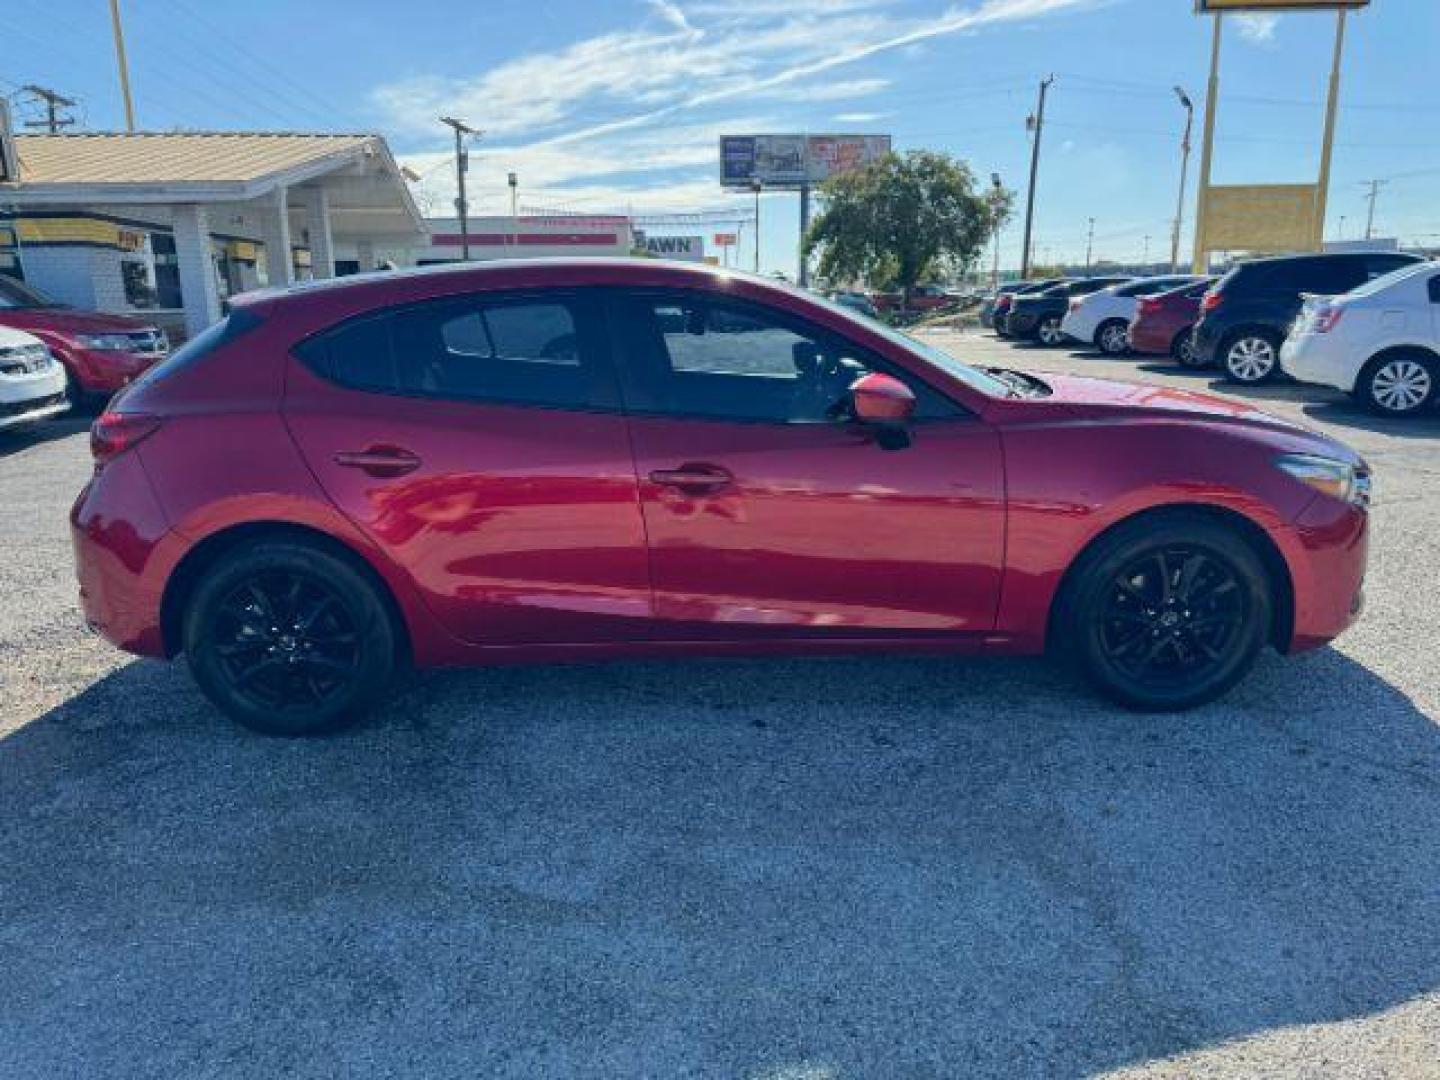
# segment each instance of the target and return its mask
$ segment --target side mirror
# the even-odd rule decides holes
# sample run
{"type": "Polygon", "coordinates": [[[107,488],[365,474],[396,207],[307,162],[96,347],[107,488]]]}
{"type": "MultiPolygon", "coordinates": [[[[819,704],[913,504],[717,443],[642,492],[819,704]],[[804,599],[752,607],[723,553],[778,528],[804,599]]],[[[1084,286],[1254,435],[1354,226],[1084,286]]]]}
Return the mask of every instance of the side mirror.
{"type": "Polygon", "coordinates": [[[911,421],[916,405],[915,395],[903,382],[887,374],[871,373],[856,380],[850,387],[853,416],[860,422],[885,427],[903,427],[911,421]]]}
{"type": "Polygon", "coordinates": [[[907,427],[913,416],[916,404],[915,396],[908,386],[894,377],[879,373],[870,373],[856,380],[850,387],[851,412],[856,421],[876,429],[876,441],[883,450],[903,450],[910,445],[910,437],[907,427]]]}

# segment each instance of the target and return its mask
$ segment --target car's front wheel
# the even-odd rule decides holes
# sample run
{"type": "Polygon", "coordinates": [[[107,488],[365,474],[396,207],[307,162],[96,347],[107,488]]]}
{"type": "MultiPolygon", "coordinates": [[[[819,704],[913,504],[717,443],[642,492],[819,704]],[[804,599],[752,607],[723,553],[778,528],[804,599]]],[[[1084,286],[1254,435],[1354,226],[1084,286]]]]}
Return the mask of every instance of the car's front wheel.
{"type": "Polygon", "coordinates": [[[1042,319],[1036,328],[1036,339],[1044,346],[1051,347],[1060,345],[1065,339],[1065,335],[1061,329],[1061,316],[1050,315],[1042,319]]]}
{"type": "Polygon", "coordinates": [[[1361,401],[1372,411],[1380,415],[1406,417],[1420,414],[1435,400],[1440,373],[1434,360],[1419,352],[1397,351],[1375,358],[1365,368],[1357,381],[1356,392],[1361,401]]]}
{"type": "Polygon", "coordinates": [[[1273,378],[1279,371],[1278,361],[1280,345],[1276,335],[1263,331],[1243,331],[1229,337],[1221,348],[1222,364],[1226,378],[1232,382],[1244,385],[1257,385],[1273,378]]]}
{"type": "Polygon", "coordinates": [[[1244,539],[1204,515],[1172,513],[1119,526],[1087,551],[1069,575],[1060,603],[1056,643],[1072,655],[1087,678],[1111,699],[1131,708],[1158,711],[1181,710],[1204,704],[1226,692],[1248,672],[1268,638],[1273,608],[1271,581],[1260,558],[1244,539]]]}
{"type": "Polygon", "coordinates": [[[1129,352],[1130,346],[1128,323],[1120,319],[1112,319],[1101,324],[1095,335],[1095,344],[1100,351],[1107,356],[1122,356],[1129,352]]]}
{"type": "Polygon", "coordinates": [[[378,585],[348,560],[309,542],[276,539],[249,544],[222,558],[203,575],[191,594],[184,621],[183,642],[194,677],[204,693],[221,711],[248,728],[267,734],[302,736],[337,730],[357,720],[386,690],[397,667],[396,630],[378,585]]]}

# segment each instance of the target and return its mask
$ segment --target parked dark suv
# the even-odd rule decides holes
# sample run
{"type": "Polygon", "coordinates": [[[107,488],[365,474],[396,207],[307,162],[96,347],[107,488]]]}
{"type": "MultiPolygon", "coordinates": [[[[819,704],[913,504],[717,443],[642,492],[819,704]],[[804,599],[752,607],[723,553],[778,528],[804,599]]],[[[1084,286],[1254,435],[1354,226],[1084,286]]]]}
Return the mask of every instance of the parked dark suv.
{"type": "Polygon", "coordinates": [[[1420,259],[1416,256],[1395,252],[1369,252],[1302,255],[1248,261],[1232,269],[1204,296],[1193,337],[1196,366],[1220,366],[1229,381],[1244,384],[1259,384],[1279,374],[1279,351],[1302,305],[1302,294],[1338,295],[1420,259]]]}
{"type": "Polygon", "coordinates": [[[1027,295],[1017,295],[1011,305],[1006,324],[1008,336],[1037,341],[1042,345],[1053,346],[1063,343],[1067,337],[1060,328],[1071,298],[1088,295],[1106,287],[1132,280],[1128,275],[1084,278],[1058,284],[1039,292],[1027,295]]]}

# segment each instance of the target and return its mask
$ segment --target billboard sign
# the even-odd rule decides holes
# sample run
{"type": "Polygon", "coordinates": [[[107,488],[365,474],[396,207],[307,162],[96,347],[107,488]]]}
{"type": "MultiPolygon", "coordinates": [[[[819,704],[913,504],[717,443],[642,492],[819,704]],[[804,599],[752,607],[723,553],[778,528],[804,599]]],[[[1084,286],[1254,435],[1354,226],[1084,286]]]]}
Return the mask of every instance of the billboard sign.
{"type": "Polygon", "coordinates": [[[722,248],[736,246],[738,243],[738,234],[733,232],[717,233],[713,235],[713,244],[717,247],[722,248]]]}
{"type": "Polygon", "coordinates": [[[1371,0],[1196,0],[1196,12],[1202,14],[1214,14],[1232,12],[1275,12],[1279,11],[1357,9],[1367,6],[1371,0]]]}
{"type": "Polygon", "coordinates": [[[720,140],[721,187],[747,189],[756,181],[768,189],[798,189],[808,184],[818,184],[830,176],[863,166],[891,151],[891,140],[889,135],[833,135],[772,134],[744,136],[722,136],[720,140]]]}
{"type": "Polygon", "coordinates": [[[699,262],[704,259],[704,242],[702,236],[658,236],[646,235],[643,240],[644,250],[654,257],[684,261],[699,262]]]}
{"type": "Polygon", "coordinates": [[[1313,184],[1212,186],[1203,192],[1202,246],[1205,251],[1243,251],[1263,253],[1282,253],[1317,249],[1316,217],[1318,186],[1313,184]]]}

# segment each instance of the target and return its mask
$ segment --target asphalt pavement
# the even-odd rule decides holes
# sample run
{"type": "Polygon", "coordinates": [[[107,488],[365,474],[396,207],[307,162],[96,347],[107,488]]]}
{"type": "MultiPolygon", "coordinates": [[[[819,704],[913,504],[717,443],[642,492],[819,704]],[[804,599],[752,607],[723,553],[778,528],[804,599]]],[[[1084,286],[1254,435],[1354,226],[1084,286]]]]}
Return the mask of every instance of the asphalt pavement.
{"type": "MultiPolygon", "coordinates": [[[[1138,716],[1107,707],[1043,660],[690,661],[493,670],[420,676],[360,730],[316,742],[260,739],[217,718],[180,666],[127,658],[84,632],[76,607],[64,515],[90,468],[81,422],[0,436],[0,920],[0,1077],[406,1076],[893,1077],[1440,1076],[1440,588],[1440,419],[1407,424],[1374,420],[1336,395],[1280,386],[1248,395],[1357,446],[1378,472],[1368,613],[1335,647],[1289,660],[1270,655],[1226,701],[1182,716],[1138,716]]],[[[1012,346],[975,332],[934,334],[935,342],[976,363],[1101,373],[1208,389],[1211,379],[1143,362],[1012,346]]]]}

